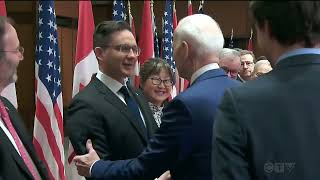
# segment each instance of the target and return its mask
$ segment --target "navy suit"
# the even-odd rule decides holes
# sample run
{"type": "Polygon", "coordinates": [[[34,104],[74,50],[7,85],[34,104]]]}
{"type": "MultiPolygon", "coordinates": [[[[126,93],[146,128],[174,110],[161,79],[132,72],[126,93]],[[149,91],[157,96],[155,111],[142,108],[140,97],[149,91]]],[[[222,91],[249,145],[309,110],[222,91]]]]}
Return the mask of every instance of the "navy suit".
{"type": "Polygon", "coordinates": [[[271,72],[260,77],[256,81],[251,81],[240,87],[228,90],[217,112],[214,130],[215,135],[213,149],[214,174],[217,180],[313,180],[320,179],[320,110],[319,106],[320,92],[320,83],[319,79],[320,71],[320,55],[312,54],[306,54],[304,55],[297,55],[281,60],[271,72]]]}
{"type": "Polygon", "coordinates": [[[226,88],[232,87],[240,83],[227,77],[223,70],[219,69],[215,69],[206,72],[196,79],[194,83],[184,92],[172,100],[164,110],[160,129],[156,132],[155,136],[149,141],[149,145],[141,155],[134,159],[115,161],[105,161],[101,160],[96,162],[92,168],[92,176],[99,179],[126,180],[150,180],[160,176],[164,172],[170,168],[172,177],[176,180],[182,179],[187,180],[212,180],[211,165],[212,127],[215,115],[215,111],[226,88]]]}

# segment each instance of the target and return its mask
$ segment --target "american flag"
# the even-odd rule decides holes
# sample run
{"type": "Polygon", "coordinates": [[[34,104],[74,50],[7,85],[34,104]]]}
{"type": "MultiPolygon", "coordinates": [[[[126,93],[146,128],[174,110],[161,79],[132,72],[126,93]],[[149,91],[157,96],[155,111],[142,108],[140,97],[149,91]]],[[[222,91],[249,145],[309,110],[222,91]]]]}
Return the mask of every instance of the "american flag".
{"type": "Polygon", "coordinates": [[[163,21],[164,19],[163,30],[163,45],[162,58],[166,60],[169,64],[174,72],[175,72],[175,63],[173,60],[173,47],[172,49],[173,43],[173,1],[169,0],[166,1],[164,16],[163,21]]]}
{"type": "Polygon", "coordinates": [[[112,19],[116,21],[125,21],[127,17],[127,16],[126,12],[125,7],[122,0],[114,0],[113,4],[113,8],[112,19]]]}
{"type": "MultiPolygon", "coordinates": [[[[162,49],[163,47],[162,54],[162,58],[166,60],[171,67],[171,68],[175,75],[175,72],[176,68],[175,63],[173,59],[173,1],[170,0],[166,0],[165,9],[163,20],[163,42],[162,49]]],[[[171,94],[171,98],[174,98],[176,95],[176,91],[175,87],[173,87],[173,91],[171,94]]]]}
{"type": "Polygon", "coordinates": [[[152,24],[153,29],[154,41],[154,56],[156,57],[160,57],[160,51],[158,37],[157,32],[156,21],[154,13],[153,8],[154,1],[151,1],[151,8],[152,24]]]}
{"type": "Polygon", "coordinates": [[[54,1],[40,1],[37,10],[39,15],[37,20],[38,28],[36,42],[36,61],[35,65],[36,87],[35,98],[36,96],[36,107],[34,127],[34,135],[33,142],[37,152],[40,157],[44,162],[48,170],[49,176],[53,179],[66,180],[65,175],[64,164],[65,160],[64,155],[63,141],[64,137],[63,132],[63,108],[62,97],[61,78],[60,74],[61,72],[60,59],[57,38],[57,32],[56,17],[54,7],[54,1]]]}

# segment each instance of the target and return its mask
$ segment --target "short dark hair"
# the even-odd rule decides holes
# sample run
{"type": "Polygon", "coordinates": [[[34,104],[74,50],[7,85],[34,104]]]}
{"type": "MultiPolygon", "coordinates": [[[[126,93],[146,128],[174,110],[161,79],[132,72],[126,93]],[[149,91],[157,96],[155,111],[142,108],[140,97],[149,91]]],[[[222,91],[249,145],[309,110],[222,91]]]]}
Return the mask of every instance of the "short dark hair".
{"type": "Polygon", "coordinates": [[[93,46],[94,48],[98,47],[102,47],[107,45],[110,43],[112,34],[120,31],[127,30],[131,32],[131,29],[128,23],[124,21],[103,21],[96,26],[95,31],[93,37],[93,46]]]}
{"type": "Polygon", "coordinates": [[[164,60],[160,58],[149,58],[141,67],[140,72],[140,76],[141,84],[143,85],[150,76],[153,75],[159,74],[161,70],[165,70],[169,73],[171,81],[174,82],[174,74],[169,64],[164,60]]]}
{"type": "Polygon", "coordinates": [[[279,2],[271,1],[254,1],[250,3],[250,8],[255,22],[261,29],[265,24],[267,22],[270,28],[270,34],[281,44],[286,45],[290,45],[294,44],[298,42],[303,42],[305,47],[314,47],[314,45],[320,42],[320,1],[277,1],[279,2]]]}

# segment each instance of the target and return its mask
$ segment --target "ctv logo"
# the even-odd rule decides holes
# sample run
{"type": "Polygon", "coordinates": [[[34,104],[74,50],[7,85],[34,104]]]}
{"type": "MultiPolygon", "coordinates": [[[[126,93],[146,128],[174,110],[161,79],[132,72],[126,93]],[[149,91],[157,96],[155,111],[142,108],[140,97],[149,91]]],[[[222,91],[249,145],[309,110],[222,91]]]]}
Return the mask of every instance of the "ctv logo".
{"type": "Polygon", "coordinates": [[[268,162],[264,164],[264,171],[267,173],[277,173],[275,174],[280,173],[278,174],[283,173],[289,173],[294,169],[295,165],[295,163],[293,162],[268,162]]]}

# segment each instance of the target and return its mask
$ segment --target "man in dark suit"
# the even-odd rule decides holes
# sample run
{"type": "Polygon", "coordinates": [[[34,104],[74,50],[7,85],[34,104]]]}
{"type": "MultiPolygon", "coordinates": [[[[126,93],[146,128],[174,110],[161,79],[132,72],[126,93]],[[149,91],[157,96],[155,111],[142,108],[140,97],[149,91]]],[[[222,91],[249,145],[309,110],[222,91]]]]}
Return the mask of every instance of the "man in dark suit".
{"type": "Polygon", "coordinates": [[[230,79],[222,69],[220,69],[217,63],[219,59],[219,52],[223,48],[224,40],[223,35],[217,23],[209,16],[202,14],[196,14],[184,18],[179,23],[174,34],[174,44],[173,49],[175,62],[180,76],[190,81],[191,85],[187,90],[172,100],[164,110],[160,129],[155,133],[155,137],[150,140],[148,146],[143,153],[134,159],[119,161],[108,161],[98,160],[95,152],[90,143],[87,144],[89,153],[82,156],[76,156],[74,160],[77,166],[79,175],[90,176],[99,179],[144,180],[150,180],[158,176],[165,170],[170,169],[172,179],[195,180],[212,180],[211,163],[211,153],[212,127],[215,114],[215,110],[226,88],[232,87],[240,83],[235,80],[230,79]]]}
{"type": "MultiPolygon", "coordinates": [[[[13,105],[4,97],[0,97],[0,180],[7,180],[15,179],[24,180],[28,180],[49,179],[48,175],[43,163],[38,158],[32,143],[32,138],[26,130],[22,121],[13,105]]],[[[0,88],[0,92],[11,83],[14,83],[17,79],[17,67],[20,61],[23,60],[23,54],[24,50],[21,46],[15,29],[12,25],[12,21],[4,17],[0,16],[0,88]]]]}
{"type": "Polygon", "coordinates": [[[94,34],[94,51],[98,61],[99,66],[99,70],[97,74],[86,87],[73,98],[72,102],[67,111],[67,120],[66,124],[67,134],[77,154],[83,154],[87,153],[86,147],[86,142],[88,138],[92,139],[95,148],[102,159],[115,160],[131,158],[135,157],[140,154],[147,144],[157,126],[150,109],[144,97],[131,88],[126,81],[129,76],[133,75],[134,69],[140,50],[137,46],[135,39],[128,24],[122,21],[105,21],[97,25],[94,34]],[[127,94],[132,101],[136,103],[137,113],[131,110],[127,101],[127,94]],[[128,89],[124,93],[120,90],[124,88],[128,89]]]}
{"type": "Polygon", "coordinates": [[[253,13],[259,44],[274,67],[273,71],[258,78],[240,87],[228,90],[218,110],[214,126],[213,155],[213,168],[215,179],[222,180],[312,180],[320,178],[319,164],[320,160],[320,113],[319,109],[320,89],[319,77],[320,71],[320,1],[296,1],[280,2],[258,1],[250,3],[250,8],[253,13]]]}

